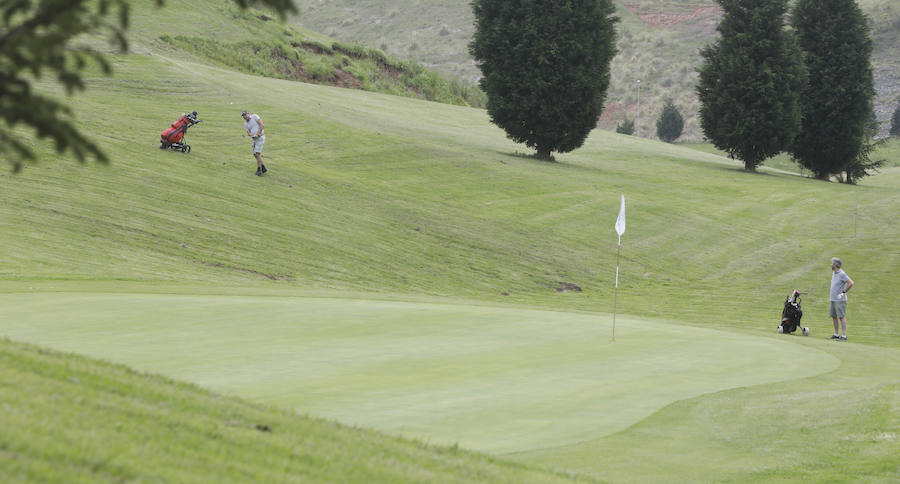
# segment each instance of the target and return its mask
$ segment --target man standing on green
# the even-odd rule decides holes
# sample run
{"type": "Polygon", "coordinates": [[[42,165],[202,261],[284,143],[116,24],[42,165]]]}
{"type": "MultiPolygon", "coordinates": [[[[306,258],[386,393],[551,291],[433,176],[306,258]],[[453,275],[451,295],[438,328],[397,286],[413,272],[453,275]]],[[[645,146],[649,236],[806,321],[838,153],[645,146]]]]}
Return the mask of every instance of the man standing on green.
{"type": "Polygon", "coordinates": [[[835,257],[831,259],[831,266],[833,273],[830,290],[830,316],[833,318],[834,334],[827,339],[847,341],[846,331],[847,327],[846,313],[847,293],[854,284],[853,280],[841,269],[842,265],[841,259],[835,257]]]}
{"type": "Polygon", "coordinates": [[[246,110],[242,110],[242,117],[245,121],[244,126],[247,133],[251,138],[252,142],[252,150],[257,162],[257,170],[255,175],[260,176],[268,171],[263,162],[261,152],[265,142],[264,125],[260,118],[257,114],[251,114],[246,110]]]}

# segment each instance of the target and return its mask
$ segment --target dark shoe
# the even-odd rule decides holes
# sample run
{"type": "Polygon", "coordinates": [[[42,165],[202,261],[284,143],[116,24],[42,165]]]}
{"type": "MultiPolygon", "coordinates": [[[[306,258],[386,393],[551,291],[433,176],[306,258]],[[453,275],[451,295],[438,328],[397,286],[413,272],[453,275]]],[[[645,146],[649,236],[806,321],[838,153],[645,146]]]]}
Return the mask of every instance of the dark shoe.
{"type": "Polygon", "coordinates": [[[261,168],[262,173],[267,173],[268,170],[267,169],[265,165],[262,165],[261,168]]]}
{"type": "Polygon", "coordinates": [[[841,338],[840,336],[832,334],[829,338],[826,339],[831,340],[840,340],[841,338]]]}
{"type": "Polygon", "coordinates": [[[847,341],[847,337],[846,336],[842,336],[838,339],[841,341],[847,341]]]}
{"type": "Polygon", "coordinates": [[[260,168],[258,168],[255,173],[256,176],[262,176],[262,172],[260,168]]]}

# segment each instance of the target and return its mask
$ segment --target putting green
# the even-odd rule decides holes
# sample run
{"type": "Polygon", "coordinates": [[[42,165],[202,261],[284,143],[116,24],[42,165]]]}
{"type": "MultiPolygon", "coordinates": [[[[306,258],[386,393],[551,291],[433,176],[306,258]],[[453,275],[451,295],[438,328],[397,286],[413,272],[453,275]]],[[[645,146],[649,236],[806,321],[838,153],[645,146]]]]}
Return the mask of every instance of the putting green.
{"type": "Polygon", "coordinates": [[[675,401],[722,390],[814,375],[835,369],[840,363],[835,357],[776,335],[756,336],[618,316],[616,342],[610,341],[612,319],[607,315],[558,312],[458,304],[272,296],[213,296],[209,295],[32,293],[28,294],[0,294],[0,335],[122,363],[141,371],[158,373],[256,401],[443,444],[459,443],[463,447],[500,454],[559,446],[590,440],[627,428],[675,401]]]}

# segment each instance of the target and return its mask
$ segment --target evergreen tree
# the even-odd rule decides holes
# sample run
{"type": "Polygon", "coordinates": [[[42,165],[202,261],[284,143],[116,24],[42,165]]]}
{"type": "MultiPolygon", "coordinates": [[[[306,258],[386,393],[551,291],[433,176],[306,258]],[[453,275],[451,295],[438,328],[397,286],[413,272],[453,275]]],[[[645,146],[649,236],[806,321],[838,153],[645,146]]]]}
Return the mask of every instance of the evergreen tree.
{"type": "Polygon", "coordinates": [[[889,134],[892,136],[900,136],[900,102],[894,112],[892,117],[891,126],[889,134]]]}
{"type": "MultiPolygon", "coordinates": [[[[879,126],[873,105],[870,108],[870,115],[866,127],[863,144],[857,157],[845,168],[843,174],[838,174],[838,179],[842,182],[849,184],[855,184],[861,178],[877,172],[879,167],[883,166],[886,160],[882,159],[871,160],[870,154],[879,146],[883,144],[885,140],[874,140],[880,131],[879,126]]],[[[874,104],[871,100],[870,104],[874,104]]]]}
{"type": "Polygon", "coordinates": [[[805,57],[810,76],[802,94],[803,127],[792,151],[795,159],[803,166],[811,170],[816,178],[824,179],[847,172],[846,181],[851,182],[858,178],[860,157],[867,142],[867,128],[872,110],[872,101],[874,97],[874,83],[870,58],[873,47],[866,19],[855,0],[798,0],[793,12],[792,21],[805,57]]]}
{"type": "MultiPolygon", "coordinates": [[[[12,166],[14,171],[21,169],[23,162],[35,158],[32,150],[13,133],[13,128],[20,124],[33,129],[39,138],[49,138],[54,141],[57,152],[71,151],[81,163],[90,157],[105,163],[107,158],[100,148],[77,129],[71,109],[63,103],[34,91],[33,82],[48,71],[55,76],[69,95],[85,89],[81,74],[92,61],[97,63],[108,76],[112,71],[103,54],[74,44],[74,39],[89,35],[100,35],[110,38],[114,48],[120,51],[127,51],[126,31],[129,19],[129,0],[5,0],[0,3],[0,122],[0,153],[12,166]]],[[[282,13],[297,12],[291,0],[258,0],[263,4],[272,7],[282,13]]],[[[249,0],[234,0],[240,7],[247,8],[249,0]]],[[[162,6],[163,0],[156,0],[162,6]]]]}
{"type": "Polygon", "coordinates": [[[472,0],[477,28],[469,48],[483,74],[480,84],[488,97],[487,110],[493,122],[504,130],[510,139],[536,149],[538,158],[549,159],[551,152],[569,152],[581,146],[591,130],[595,127],[603,106],[610,79],[609,63],[615,54],[615,9],[611,0],[472,0]]]}
{"type": "Polygon", "coordinates": [[[800,128],[799,92],[805,82],[805,69],[794,38],[785,28],[784,17],[787,10],[787,0],[717,0],[725,12],[717,28],[721,38],[701,51],[704,61],[700,69],[697,91],[700,102],[700,122],[705,136],[718,148],[743,161],[746,170],[753,171],[768,158],[788,149],[800,128]]]}
{"type": "Polygon", "coordinates": [[[634,135],[634,120],[630,120],[626,118],[622,123],[617,124],[616,133],[630,135],[634,135]]]}
{"type": "Polygon", "coordinates": [[[680,137],[683,131],[684,125],[683,117],[678,109],[674,104],[672,100],[667,100],[665,104],[662,112],[656,124],[657,128],[657,135],[662,141],[671,142],[680,137]]]}

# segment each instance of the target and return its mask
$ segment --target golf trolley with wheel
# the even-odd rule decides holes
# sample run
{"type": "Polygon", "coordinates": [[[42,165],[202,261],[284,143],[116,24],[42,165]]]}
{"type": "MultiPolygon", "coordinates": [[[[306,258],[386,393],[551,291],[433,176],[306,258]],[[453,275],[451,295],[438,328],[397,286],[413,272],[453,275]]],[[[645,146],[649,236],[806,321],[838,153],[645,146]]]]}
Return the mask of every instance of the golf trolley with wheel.
{"type": "Polygon", "coordinates": [[[779,334],[789,334],[794,332],[800,327],[802,336],[808,336],[810,332],[809,328],[800,325],[802,316],[801,301],[800,295],[808,294],[794,290],[786,299],[782,313],[781,322],[776,331],[779,334]]]}
{"type": "Polygon", "coordinates": [[[194,125],[203,121],[197,117],[197,111],[193,111],[188,114],[182,114],[176,121],[172,123],[171,127],[161,133],[161,140],[160,149],[170,149],[184,153],[188,153],[192,150],[190,146],[184,142],[184,137],[188,129],[194,125]]]}

